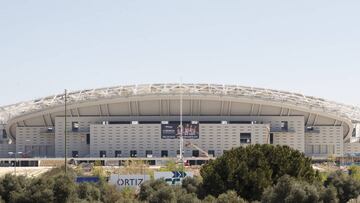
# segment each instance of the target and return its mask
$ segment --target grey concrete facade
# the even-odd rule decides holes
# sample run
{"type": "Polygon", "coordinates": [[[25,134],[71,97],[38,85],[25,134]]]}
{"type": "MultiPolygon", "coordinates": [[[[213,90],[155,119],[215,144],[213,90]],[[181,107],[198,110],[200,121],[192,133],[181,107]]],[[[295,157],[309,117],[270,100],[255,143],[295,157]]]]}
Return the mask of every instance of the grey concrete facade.
{"type": "MultiPolygon", "coordinates": [[[[246,146],[248,143],[240,143],[240,133],[251,133],[251,144],[263,144],[286,145],[302,152],[311,157],[342,156],[344,152],[343,133],[342,126],[315,126],[310,130],[304,128],[304,116],[224,116],[221,121],[215,116],[184,116],[185,121],[199,121],[200,133],[199,139],[186,139],[185,143],[189,141],[205,151],[212,151],[217,156],[222,155],[224,151],[235,147],[246,146]],[[287,122],[287,130],[282,129],[282,122],[287,122]],[[227,124],[220,123],[227,120],[227,124]]],[[[140,121],[155,122],[151,124],[130,124],[134,119],[127,117],[67,117],[67,157],[100,157],[102,152],[107,157],[130,157],[130,151],[136,151],[138,157],[146,157],[146,152],[151,152],[152,157],[162,157],[162,151],[166,151],[168,157],[175,157],[179,154],[179,139],[161,139],[161,121],[177,121],[178,117],[145,116],[136,118],[140,121]],[[120,122],[130,122],[127,124],[108,124],[115,121],[120,122]],[[75,123],[78,129],[72,128],[75,123]]],[[[29,157],[64,157],[65,147],[64,143],[65,121],[64,117],[56,117],[54,128],[36,127],[17,127],[17,134],[16,151],[22,152],[29,157]]],[[[184,157],[192,157],[194,148],[184,147],[184,157]]]]}

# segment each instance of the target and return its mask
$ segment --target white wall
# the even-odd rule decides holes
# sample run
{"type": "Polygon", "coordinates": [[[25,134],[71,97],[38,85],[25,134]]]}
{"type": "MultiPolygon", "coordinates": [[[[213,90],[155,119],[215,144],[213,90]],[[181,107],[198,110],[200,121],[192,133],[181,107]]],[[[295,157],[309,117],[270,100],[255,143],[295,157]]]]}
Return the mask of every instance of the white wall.
{"type": "Polygon", "coordinates": [[[47,128],[41,127],[17,127],[16,131],[17,135],[16,146],[16,151],[24,153],[24,156],[28,157],[31,156],[50,157],[54,157],[54,148],[55,134],[53,133],[49,133],[47,132],[47,128]]]}
{"type": "MultiPolygon", "coordinates": [[[[179,148],[179,139],[161,139],[161,124],[140,124],[136,125],[128,124],[115,124],[109,125],[95,124],[90,126],[91,138],[90,151],[92,157],[99,157],[101,150],[106,151],[107,157],[115,157],[115,150],[121,150],[123,158],[130,156],[130,150],[137,150],[138,157],[145,157],[145,150],[152,150],[154,157],[161,157],[161,150],[167,150],[169,156],[176,157],[176,152],[179,148]]],[[[234,147],[240,146],[240,133],[251,133],[252,144],[262,144],[267,143],[268,125],[264,124],[230,124],[226,125],[220,124],[200,124],[200,134],[199,139],[185,139],[184,143],[189,141],[206,151],[211,150],[215,150],[215,156],[222,155],[224,150],[228,150],[234,147]]],[[[191,157],[194,149],[185,147],[184,152],[184,157],[191,157]]]]}
{"type": "Polygon", "coordinates": [[[342,156],[344,152],[343,133],[342,135],[343,130],[342,126],[318,126],[314,128],[314,130],[314,133],[306,133],[305,136],[306,150],[306,154],[310,156],[321,157],[326,157],[330,155],[342,156]],[[315,131],[319,131],[317,134],[315,131]]]}

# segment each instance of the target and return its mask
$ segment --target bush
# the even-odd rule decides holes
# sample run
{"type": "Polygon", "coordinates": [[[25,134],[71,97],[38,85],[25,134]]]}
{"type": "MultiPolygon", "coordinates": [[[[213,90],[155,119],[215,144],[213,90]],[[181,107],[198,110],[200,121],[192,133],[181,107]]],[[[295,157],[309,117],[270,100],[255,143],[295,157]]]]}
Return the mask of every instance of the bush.
{"type": "Polygon", "coordinates": [[[75,198],[75,194],[76,188],[74,181],[69,175],[62,174],[55,177],[54,182],[53,190],[54,198],[54,202],[59,203],[65,203],[75,198]]]}
{"type": "Polygon", "coordinates": [[[228,191],[228,192],[221,194],[216,201],[216,203],[245,203],[245,202],[242,198],[238,197],[237,193],[234,191],[228,191]]]}
{"type": "Polygon", "coordinates": [[[211,194],[212,195],[217,196],[230,190],[236,191],[238,195],[247,199],[248,200],[260,200],[262,194],[265,189],[277,183],[278,179],[284,175],[288,175],[297,179],[306,181],[312,183],[319,179],[318,175],[313,169],[311,165],[311,159],[306,157],[300,152],[285,146],[259,145],[251,145],[245,148],[241,147],[227,151],[224,155],[213,161],[211,161],[202,167],[200,172],[203,179],[203,188],[205,192],[205,195],[211,194]]]}
{"type": "Polygon", "coordinates": [[[201,187],[201,183],[202,183],[199,177],[193,177],[195,178],[189,177],[187,177],[183,179],[182,184],[182,188],[184,188],[187,192],[188,193],[194,193],[196,194],[200,192],[199,190],[201,187]]]}
{"type": "Polygon", "coordinates": [[[349,201],[351,199],[356,198],[359,196],[360,192],[360,182],[355,179],[351,178],[351,176],[345,174],[340,171],[338,171],[329,175],[327,179],[324,184],[327,188],[328,187],[332,186],[336,188],[337,192],[337,196],[341,203],[345,203],[349,201]]]}
{"type": "Polygon", "coordinates": [[[6,174],[3,178],[0,179],[0,195],[6,203],[7,202],[11,201],[10,200],[11,195],[15,196],[13,198],[19,198],[24,196],[24,190],[28,181],[27,180],[24,176],[15,176],[10,174],[6,174]]]}
{"type": "Polygon", "coordinates": [[[96,186],[96,185],[89,183],[82,183],[78,186],[77,190],[78,198],[83,199],[89,201],[99,201],[100,199],[101,194],[99,189],[96,186]]]}
{"type": "Polygon", "coordinates": [[[303,181],[297,181],[286,174],[285,176],[281,177],[275,187],[266,189],[264,193],[262,198],[262,202],[267,203],[277,203],[296,202],[301,203],[314,202],[319,202],[320,198],[319,192],[315,186],[303,181]]]}

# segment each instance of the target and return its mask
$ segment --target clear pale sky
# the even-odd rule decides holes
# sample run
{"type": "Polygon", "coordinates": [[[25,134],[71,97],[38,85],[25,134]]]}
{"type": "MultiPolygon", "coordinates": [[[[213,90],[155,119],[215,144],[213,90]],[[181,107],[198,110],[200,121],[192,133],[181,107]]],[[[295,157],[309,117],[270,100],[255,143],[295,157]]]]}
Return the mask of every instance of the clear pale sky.
{"type": "Polygon", "coordinates": [[[50,1],[46,0],[10,1],[2,0],[0,6],[0,106],[63,92],[63,89],[76,90],[127,84],[179,82],[181,77],[184,83],[206,83],[235,84],[293,91],[349,104],[360,105],[359,79],[360,75],[360,1],[356,0],[351,1],[315,0],[284,1],[196,0],[152,0],[92,1],[88,0],[50,1]]]}

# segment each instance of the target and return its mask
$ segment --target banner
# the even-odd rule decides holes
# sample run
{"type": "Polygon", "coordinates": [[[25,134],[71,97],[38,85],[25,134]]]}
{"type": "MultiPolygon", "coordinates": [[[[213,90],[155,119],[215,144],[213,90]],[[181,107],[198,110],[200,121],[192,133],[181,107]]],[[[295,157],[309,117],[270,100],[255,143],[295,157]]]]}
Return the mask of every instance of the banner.
{"type": "Polygon", "coordinates": [[[170,171],[168,172],[156,172],[154,173],[154,177],[155,179],[159,179],[163,178],[168,184],[173,185],[181,184],[183,179],[187,177],[193,177],[193,174],[189,172],[174,171],[170,172],[170,171]]]}
{"type": "Polygon", "coordinates": [[[117,188],[122,189],[126,187],[138,188],[140,185],[146,181],[150,180],[150,176],[148,175],[123,175],[113,174],[110,176],[109,183],[116,186],[117,188]]]}
{"type": "MultiPolygon", "coordinates": [[[[161,138],[164,139],[177,139],[181,133],[181,129],[180,124],[162,124],[161,127],[161,138]]],[[[183,138],[186,139],[199,139],[199,124],[184,123],[183,126],[183,138]]]]}

